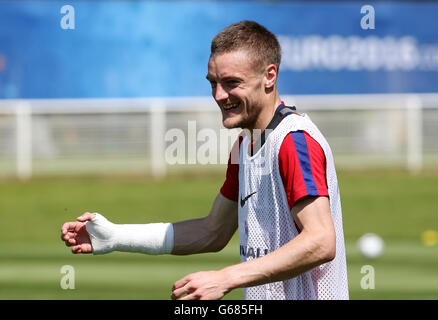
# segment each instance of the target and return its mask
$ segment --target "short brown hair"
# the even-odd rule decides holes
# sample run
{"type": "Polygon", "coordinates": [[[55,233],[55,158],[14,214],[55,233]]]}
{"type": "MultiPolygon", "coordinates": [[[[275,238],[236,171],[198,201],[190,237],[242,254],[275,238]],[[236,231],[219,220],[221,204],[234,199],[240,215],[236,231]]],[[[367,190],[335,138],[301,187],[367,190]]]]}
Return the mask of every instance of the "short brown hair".
{"type": "Polygon", "coordinates": [[[211,45],[211,56],[238,50],[248,50],[254,60],[254,65],[264,68],[269,64],[275,64],[278,72],[281,61],[281,47],[275,35],[263,26],[253,21],[244,20],[229,26],[216,35],[213,39],[211,45]]]}

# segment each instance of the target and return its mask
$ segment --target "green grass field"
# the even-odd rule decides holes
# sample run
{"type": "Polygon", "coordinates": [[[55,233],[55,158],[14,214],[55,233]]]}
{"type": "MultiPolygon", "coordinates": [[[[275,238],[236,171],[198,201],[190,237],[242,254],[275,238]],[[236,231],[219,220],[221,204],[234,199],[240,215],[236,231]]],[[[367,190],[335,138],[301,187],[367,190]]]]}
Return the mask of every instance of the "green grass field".
{"type": "MultiPolygon", "coordinates": [[[[24,183],[11,180],[0,182],[0,210],[1,214],[0,233],[0,299],[169,299],[173,282],[190,273],[202,270],[218,269],[240,261],[236,235],[222,252],[190,256],[149,256],[140,254],[116,253],[101,256],[85,255],[73,255],[60,239],[60,227],[64,222],[73,220],[85,211],[98,211],[115,223],[172,222],[206,215],[223,180],[222,175],[175,176],[162,181],[154,181],[147,177],[91,178],[57,178],[37,179],[24,183]],[[60,285],[62,265],[72,265],[75,271],[75,290],[63,290],[60,285]]],[[[350,299],[438,299],[438,246],[427,247],[422,244],[420,234],[427,229],[438,230],[438,173],[429,171],[413,177],[402,171],[367,171],[363,172],[340,172],[339,177],[343,209],[350,293],[350,299]],[[384,255],[375,260],[368,260],[360,256],[356,248],[356,240],[365,232],[374,232],[383,237],[386,246],[384,255]],[[361,288],[361,267],[369,264],[375,269],[375,289],[365,290],[361,288]]],[[[224,299],[243,299],[242,290],[235,290],[227,295],[224,299]]]]}

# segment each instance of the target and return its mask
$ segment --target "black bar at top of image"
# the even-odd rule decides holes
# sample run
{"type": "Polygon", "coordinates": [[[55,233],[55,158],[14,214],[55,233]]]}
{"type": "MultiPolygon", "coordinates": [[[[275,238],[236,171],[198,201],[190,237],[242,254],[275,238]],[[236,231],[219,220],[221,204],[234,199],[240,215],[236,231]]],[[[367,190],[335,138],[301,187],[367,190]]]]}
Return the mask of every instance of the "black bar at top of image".
{"type": "MultiPolygon", "coordinates": [[[[319,3],[323,4],[330,3],[355,3],[355,2],[364,4],[381,3],[438,3],[438,0],[300,0],[296,1],[290,0],[238,0],[239,2],[258,3],[263,2],[272,4],[279,3],[319,3]]],[[[185,2],[197,2],[201,3],[210,2],[210,3],[215,2],[236,2],[236,0],[159,0],[160,2],[176,2],[180,3],[185,2]]],[[[45,3],[56,2],[63,2],[68,3],[73,1],[71,0],[0,0],[0,2],[30,2],[34,3],[39,2],[45,3]]],[[[130,3],[139,2],[154,2],[159,1],[157,0],[94,0],[97,2],[132,2],[130,3]]],[[[92,2],[92,0],[74,0],[74,3],[83,2],[92,2]]]]}

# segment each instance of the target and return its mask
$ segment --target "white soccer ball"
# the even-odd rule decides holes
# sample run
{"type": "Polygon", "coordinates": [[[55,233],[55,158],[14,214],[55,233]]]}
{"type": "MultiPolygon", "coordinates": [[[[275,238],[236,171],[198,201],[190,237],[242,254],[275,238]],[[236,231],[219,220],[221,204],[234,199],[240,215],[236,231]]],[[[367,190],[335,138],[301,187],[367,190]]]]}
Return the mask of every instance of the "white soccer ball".
{"type": "Polygon", "coordinates": [[[357,245],[360,252],[364,257],[369,258],[376,258],[380,256],[383,252],[384,248],[384,243],[382,239],[382,238],[375,234],[371,233],[367,233],[362,236],[358,241],[357,245]]]}

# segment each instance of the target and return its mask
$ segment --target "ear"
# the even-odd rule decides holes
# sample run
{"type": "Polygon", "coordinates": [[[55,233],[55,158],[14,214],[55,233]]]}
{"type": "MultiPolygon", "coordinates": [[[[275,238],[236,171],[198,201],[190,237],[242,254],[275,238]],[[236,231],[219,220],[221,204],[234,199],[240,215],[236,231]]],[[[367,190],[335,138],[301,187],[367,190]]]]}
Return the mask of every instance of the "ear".
{"type": "Polygon", "coordinates": [[[276,82],[277,76],[277,67],[273,64],[271,64],[267,66],[265,70],[265,87],[266,89],[271,88],[273,88],[276,82]]]}

